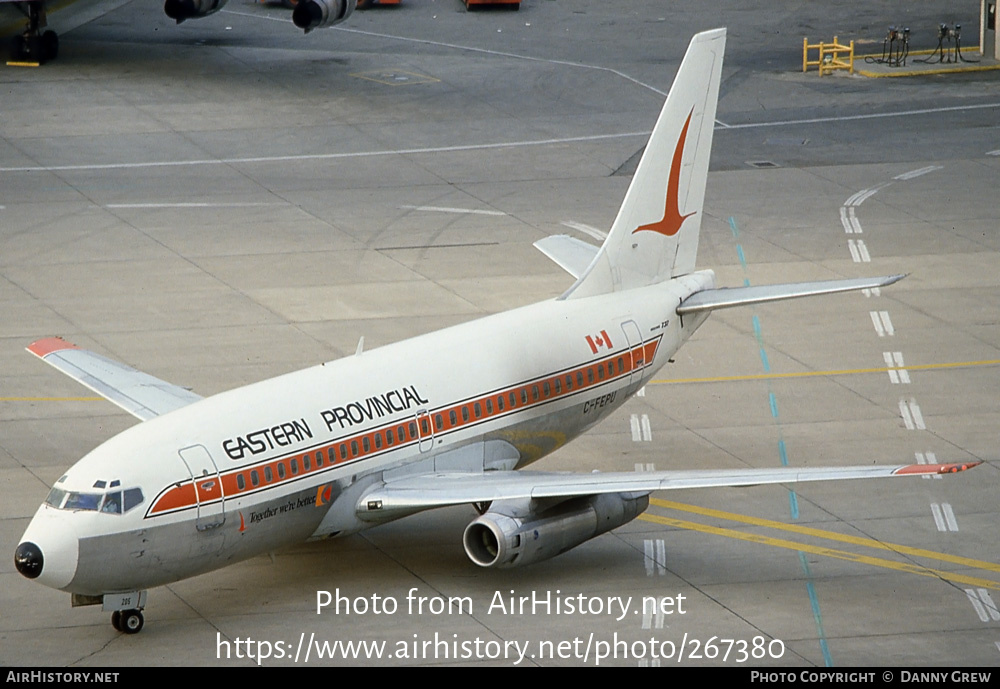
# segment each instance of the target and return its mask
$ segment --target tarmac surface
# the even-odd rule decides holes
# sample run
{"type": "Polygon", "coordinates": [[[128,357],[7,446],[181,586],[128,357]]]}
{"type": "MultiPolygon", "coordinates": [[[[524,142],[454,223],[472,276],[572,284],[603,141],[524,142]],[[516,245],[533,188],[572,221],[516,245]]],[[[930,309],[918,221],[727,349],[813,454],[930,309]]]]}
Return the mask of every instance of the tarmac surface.
{"type": "MultiPolygon", "coordinates": [[[[1000,557],[996,543],[1000,408],[1000,81],[995,72],[888,80],[800,73],[802,35],[873,39],[901,19],[888,1],[843,8],[788,2],[745,4],[725,12],[684,4],[526,1],[519,11],[466,13],[459,0],[417,0],[357,13],[341,28],[300,35],[278,7],[233,0],[221,14],[176,26],[149,3],[127,2],[70,30],[61,27],[61,58],[39,69],[0,69],[0,488],[0,664],[33,666],[246,665],[270,643],[269,665],[290,665],[299,640],[386,643],[384,658],[312,656],[308,664],[513,664],[527,643],[524,665],[594,665],[600,649],[616,652],[601,665],[996,666],[1000,661],[1000,557]],[[596,430],[536,465],[551,470],[650,470],[986,460],[973,472],[941,478],[657,493],[642,518],[549,561],[512,571],[481,570],[466,559],[460,542],[472,508],[433,511],[340,540],[298,545],[149,592],[144,631],[125,637],[98,608],[70,608],[68,595],[33,584],[15,572],[10,554],[52,483],[79,457],[136,421],[23,351],[34,339],[56,335],[206,395],[352,353],[363,335],[366,349],[560,294],[572,280],[531,246],[541,237],[565,232],[594,243],[609,228],[691,34],[724,23],[729,35],[699,258],[726,285],[907,273],[909,278],[876,294],[852,294],[716,312],[652,385],[596,430]],[[352,610],[316,612],[317,591],[340,592],[352,610]],[[534,596],[536,607],[512,610],[509,599],[534,596]],[[642,608],[642,597],[665,601],[659,614],[642,608]],[[615,612],[618,598],[632,596],[628,615],[615,612]]],[[[904,21],[930,35],[945,18],[912,6],[904,21]]]]}

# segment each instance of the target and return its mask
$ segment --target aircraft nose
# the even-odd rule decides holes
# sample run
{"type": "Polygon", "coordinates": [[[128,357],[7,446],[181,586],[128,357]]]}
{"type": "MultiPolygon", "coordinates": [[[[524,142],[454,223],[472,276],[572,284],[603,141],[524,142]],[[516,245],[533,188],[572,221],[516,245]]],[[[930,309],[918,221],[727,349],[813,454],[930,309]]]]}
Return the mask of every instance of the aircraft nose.
{"type": "Polygon", "coordinates": [[[25,577],[31,579],[35,579],[41,574],[44,563],[44,558],[41,549],[36,544],[29,541],[25,541],[20,544],[15,551],[14,556],[14,563],[18,572],[25,577]]]}

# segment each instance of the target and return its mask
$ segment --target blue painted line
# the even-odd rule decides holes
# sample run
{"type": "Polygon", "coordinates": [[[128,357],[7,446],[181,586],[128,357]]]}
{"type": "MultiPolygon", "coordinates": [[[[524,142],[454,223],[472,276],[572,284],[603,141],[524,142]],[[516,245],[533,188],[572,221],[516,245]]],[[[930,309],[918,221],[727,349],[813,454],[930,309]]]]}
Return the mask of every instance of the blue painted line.
{"type": "Polygon", "coordinates": [[[810,579],[807,583],[807,591],[810,599],[814,620],[819,638],[821,649],[826,667],[833,667],[833,660],[826,639],[823,625],[821,612],[818,600],[812,580],[811,572],[807,561],[803,552],[799,551],[800,564],[804,573],[810,579]]]}
{"type": "MultiPolygon", "coordinates": [[[[807,580],[806,584],[821,649],[826,667],[833,667],[833,661],[826,638],[818,599],[812,580],[812,575],[804,553],[799,551],[800,564],[807,580]]],[[[781,465],[785,467],[789,466],[787,451],[778,412],[776,397],[768,382],[768,392],[769,404],[772,416],[776,420],[779,439],[778,448],[781,465]]],[[[761,324],[757,315],[752,315],[753,332],[759,347],[759,353],[765,373],[770,373],[770,366],[763,338],[761,324]]],[[[736,249],[744,274],[743,285],[749,287],[751,283],[747,275],[748,269],[742,245],[737,242],[736,249]]],[[[792,519],[798,520],[800,516],[797,494],[792,489],[789,493],[789,508],[792,519]]],[[[735,217],[729,216],[728,221],[733,237],[738,240],[739,234],[735,217]]]]}

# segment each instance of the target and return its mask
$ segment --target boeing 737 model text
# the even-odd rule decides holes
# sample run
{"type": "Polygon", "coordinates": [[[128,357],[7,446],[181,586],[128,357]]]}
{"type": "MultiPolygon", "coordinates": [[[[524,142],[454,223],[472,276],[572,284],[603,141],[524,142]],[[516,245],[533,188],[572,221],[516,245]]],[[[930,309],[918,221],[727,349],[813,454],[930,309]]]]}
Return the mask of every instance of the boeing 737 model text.
{"type": "Polygon", "coordinates": [[[59,478],[31,521],[15,553],[16,569],[24,576],[72,594],[74,605],[102,604],[118,630],[131,633],[141,630],[147,589],[203,573],[298,541],[344,535],[435,507],[472,503],[481,513],[463,532],[468,558],[481,567],[515,567],[550,558],[634,519],[646,509],[651,490],[947,473],[965,470],[970,464],[619,472],[575,474],[523,470],[607,417],[656,374],[714,309],[888,285],[902,276],[718,289],[712,271],[695,269],[726,33],[722,28],[694,36],[611,231],[600,249],[567,236],[546,237],[536,245],[577,279],[559,298],[478,320],[206,398],[55,338],[34,342],[28,350],[143,421],[94,449],[59,478]]]}

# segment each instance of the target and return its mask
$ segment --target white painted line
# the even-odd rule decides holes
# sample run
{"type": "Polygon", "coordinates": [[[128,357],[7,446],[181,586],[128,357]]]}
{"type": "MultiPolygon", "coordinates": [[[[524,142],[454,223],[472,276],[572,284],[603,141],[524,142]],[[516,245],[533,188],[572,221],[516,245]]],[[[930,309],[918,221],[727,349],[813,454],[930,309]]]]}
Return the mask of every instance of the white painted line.
{"type": "Polygon", "coordinates": [[[630,422],[633,442],[639,442],[641,439],[641,433],[639,419],[637,414],[630,414],[630,422]]]}
{"type": "Polygon", "coordinates": [[[840,209],[840,217],[842,225],[845,231],[845,233],[849,234],[853,233],[853,229],[848,219],[847,214],[847,207],[843,205],[840,209]]]}
{"type": "Polygon", "coordinates": [[[655,463],[635,463],[635,472],[650,472],[655,471],[655,463]]]}
{"type": "Polygon", "coordinates": [[[849,251],[850,251],[853,262],[857,263],[861,262],[861,258],[856,246],[854,240],[848,240],[849,251]]]}
{"type": "Polygon", "coordinates": [[[938,530],[942,532],[948,531],[953,532],[959,531],[956,518],[952,506],[948,503],[936,504],[938,503],[931,503],[931,510],[938,530]]]}
{"type": "MultiPolygon", "coordinates": [[[[915,456],[918,464],[938,464],[935,453],[931,452],[923,453],[919,452],[915,452],[915,456]]],[[[934,474],[932,475],[922,475],[921,479],[934,479],[939,480],[943,477],[939,474],[934,474]]]]}
{"type": "Polygon", "coordinates": [[[926,426],[923,419],[920,409],[915,400],[911,398],[910,400],[901,399],[899,402],[899,408],[905,425],[908,430],[926,430],[926,426]]]}
{"type": "Polygon", "coordinates": [[[857,246],[858,251],[861,257],[861,262],[870,262],[871,259],[869,253],[865,244],[863,240],[856,240],[857,246]]]}
{"type": "Polygon", "coordinates": [[[949,503],[942,503],[941,508],[945,521],[948,526],[949,530],[956,532],[960,530],[957,524],[957,520],[952,507],[949,503]]]}
{"type": "Polygon", "coordinates": [[[965,592],[968,598],[979,618],[983,622],[989,622],[989,616],[985,608],[979,598],[976,591],[973,589],[965,589],[965,592]]]}
{"type": "MultiPolygon", "coordinates": [[[[620,71],[607,67],[576,62],[531,56],[457,44],[385,34],[338,26],[335,30],[343,32],[389,39],[421,44],[431,45],[465,51],[551,64],[574,67],[606,72],[616,75],[662,96],[666,97],[667,93],[620,71]]],[[[249,17],[255,17],[258,15],[240,13],[235,11],[224,10],[222,11],[249,17]]]]}
{"type": "Polygon", "coordinates": [[[642,629],[645,630],[670,628],[665,623],[665,619],[666,615],[663,611],[662,599],[655,603],[651,601],[645,601],[643,609],[643,614],[642,629]]]}
{"type": "Polygon", "coordinates": [[[646,395],[646,387],[644,386],[637,391],[636,396],[641,397],[645,397],[646,395]]]}
{"type": "Polygon", "coordinates": [[[886,332],[884,327],[879,316],[879,313],[875,311],[870,311],[870,317],[874,327],[879,337],[886,337],[886,332]]]}
{"type": "Polygon", "coordinates": [[[877,297],[881,296],[880,288],[875,288],[867,289],[863,289],[862,291],[865,297],[868,298],[873,297],[871,296],[877,297]]]}
{"type": "Polygon", "coordinates": [[[901,181],[913,179],[923,175],[943,168],[943,166],[937,165],[932,165],[898,175],[893,178],[895,180],[901,180],[901,181]]]}
{"type": "Polygon", "coordinates": [[[182,202],[180,203],[145,203],[123,204],[107,204],[103,207],[107,209],[156,209],[179,208],[226,208],[249,207],[282,206],[290,205],[282,202],[254,202],[212,203],[182,202]]]}
{"type": "Polygon", "coordinates": [[[1000,621],[1000,611],[990,595],[988,590],[984,588],[979,588],[975,590],[971,589],[965,589],[966,594],[976,611],[981,621],[988,622],[992,619],[994,621],[1000,621]]]}
{"type": "Polygon", "coordinates": [[[863,240],[848,239],[849,248],[853,261],[857,263],[862,262],[870,262],[871,258],[866,246],[863,240]]]}
{"type": "Polygon", "coordinates": [[[828,122],[850,121],[932,114],[943,112],[995,108],[1000,107],[1000,103],[990,103],[961,106],[954,106],[893,112],[831,117],[827,117],[759,123],[735,124],[731,125],[726,129],[741,129],[806,124],[820,124],[828,122]]]}
{"type": "Polygon", "coordinates": [[[647,577],[651,577],[657,575],[664,576],[666,573],[665,560],[666,562],[665,543],[665,539],[644,539],[644,560],[647,577]]]}
{"type": "Polygon", "coordinates": [[[437,212],[459,214],[472,214],[494,216],[506,216],[508,213],[492,210],[466,209],[461,208],[426,206],[402,205],[400,209],[407,209],[430,212],[437,212]]]}
{"type": "Polygon", "coordinates": [[[352,152],[214,159],[202,159],[179,161],[154,161],[134,163],[119,163],[49,166],[29,166],[0,168],[0,172],[86,171],[120,169],[124,170],[163,167],[209,166],[344,159],[386,156],[443,153],[550,145],[579,142],[638,137],[648,137],[650,132],[633,132],[629,133],[521,141],[419,148],[352,152]]]}
{"type": "Polygon", "coordinates": [[[879,337],[894,336],[894,328],[887,311],[870,311],[870,318],[879,337]]]}
{"type": "Polygon", "coordinates": [[[848,210],[848,217],[851,225],[853,229],[856,234],[862,234],[862,228],[859,221],[856,216],[855,207],[851,206],[848,210]]]}
{"type": "Polygon", "coordinates": [[[602,241],[606,238],[608,233],[588,225],[572,221],[562,221],[561,224],[572,229],[577,230],[594,238],[602,241]]]}
{"type": "Polygon", "coordinates": [[[643,440],[647,442],[652,441],[652,436],[650,419],[646,413],[641,416],[641,423],[643,440]]]}
{"type": "Polygon", "coordinates": [[[883,352],[883,356],[886,364],[889,368],[888,373],[891,383],[896,384],[900,384],[900,377],[897,371],[892,368],[894,365],[892,353],[888,352],[883,352]]]}
{"type": "Polygon", "coordinates": [[[938,503],[931,503],[931,508],[932,514],[937,530],[941,532],[947,531],[938,503]]]}
{"type": "Polygon", "coordinates": [[[896,366],[899,369],[898,372],[901,383],[905,384],[909,384],[911,380],[908,372],[905,368],[905,363],[901,352],[893,352],[893,359],[896,366]]]}

